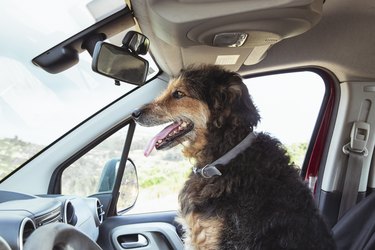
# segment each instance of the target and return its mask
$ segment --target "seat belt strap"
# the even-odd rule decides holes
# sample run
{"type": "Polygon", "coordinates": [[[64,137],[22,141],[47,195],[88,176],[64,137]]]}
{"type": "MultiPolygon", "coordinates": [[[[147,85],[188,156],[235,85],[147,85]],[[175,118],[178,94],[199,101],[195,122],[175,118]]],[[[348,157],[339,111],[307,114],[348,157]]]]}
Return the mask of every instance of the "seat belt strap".
{"type": "Polygon", "coordinates": [[[349,156],[348,161],[345,179],[340,206],[338,219],[340,219],[350,208],[356,204],[363,165],[364,158],[368,156],[368,151],[366,147],[369,135],[370,129],[370,124],[365,122],[360,122],[358,121],[353,123],[350,136],[350,142],[343,146],[343,152],[349,156]]]}

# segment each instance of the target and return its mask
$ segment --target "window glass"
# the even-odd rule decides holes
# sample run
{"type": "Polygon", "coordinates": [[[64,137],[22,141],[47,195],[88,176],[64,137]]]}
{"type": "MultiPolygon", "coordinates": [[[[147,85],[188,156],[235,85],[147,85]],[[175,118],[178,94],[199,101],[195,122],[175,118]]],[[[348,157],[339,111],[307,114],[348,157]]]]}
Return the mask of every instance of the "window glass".
{"type": "Polygon", "coordinates": [[[128,127],[124,127],[106,139],[88,152],[64,170],[61,181],[61,193],[64,195],[78,195],[84,197],[101,192],[111,192],[113,187],[114,182],[117,171],[119,161],[121,158],[128,127]],[[113,169],[114,175],[108,176],[113,169]]]}
{"type": "MultiPolygon", "coordinates": [[[[251,96],[261,115],[262,119],[256,130],[266,132],[279,139],[286,147],[291,156],[291,160],[298,166],[302,165],[310,138],[320,109],[325,91],[325,84],[320,76],[311,72],[297,72],[258,77],[244,80],[251,96]]],[[[154,151],[147,158],[143,155],[143,151],[149,141],[163,126],[156,128],[148,128],[137,126],[135,132],[131,149],[129,155],[137,167],[140,189],[137,203],[130,213],[137,213],[159,211],[174,210],[178,208],[178,194],[192,168],[193,164],[182,156],[181,149],[176,147],[166,151],[154,151]]]]}
{"type": "MultiPolygon", "coordinates": [[[[92,57],[86,52],[80,53],[79,62],[75,66],[57,74],[51,74],[32,64],[32,59],[52,47],[109,15],[125,7],[125,2],[121,0],[94,1],[84,0],[46,1],[47,0],[20,1],[5,0],[0,2],[1,13],[0,18],[0,65],[1,69],[0,74],[0,181],[34,155],[75,126],[102,108],[137,87],[123,82],[120,86],[116,86],[113,79],[94,73],[91,68],[92,57]]],[[[150,63],[148,79],[156,75],[159,70],[148,53],[145,57],[150,63]]],[[[125,32],[111,38],[109,42],[120,46],[125,32]]]]}
{"type": "Polygon", "coordinates": [[[188,160],[184,158],[181,152],[182,147],[178,146],[164,151],[163,150],[159,151],[153,150],[147,158],[144,155],[144,150],[147,144],[157,132],[161,131],[165,126],[159,126],[151,128],[142,127],[137,125],[134,135],[130,151],[129,156],[134,162],[137,168],[139,187],[139,194],[135,207],[130,210],[130,213],[138,213],[154,211],[160,211],[175,210],[178,205],[177,196],[191,170],[191,164],[188,160]]]}
{"type": "Polygon", "coordinates": [[[286,147],[290,155],[293,162],[298,166],[302,166],[304,158],[316,121],[321,106],[325,91],[325,84],[322,78],[318,74],[311,72],[296,72],[294,73],[287,73],[247,79],[244,81],[249,90],[251,96],[261,115],[261,122],[257,125],[256,131],[266,132],[279,139],[286,147]]]}

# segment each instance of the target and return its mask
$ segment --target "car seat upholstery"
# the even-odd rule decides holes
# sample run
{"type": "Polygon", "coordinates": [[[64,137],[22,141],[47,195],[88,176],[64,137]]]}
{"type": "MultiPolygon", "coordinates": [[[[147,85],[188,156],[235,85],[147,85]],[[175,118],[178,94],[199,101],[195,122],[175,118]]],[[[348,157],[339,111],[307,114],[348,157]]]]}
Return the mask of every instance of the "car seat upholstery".
{"type": "Polygon", "coordinates": [[[375,249],[375,194],[373,193],[367,197],[347,212],[338,222],[332,229],[334,239],[336,243],[338,250],[344,250],[375,249]]]}

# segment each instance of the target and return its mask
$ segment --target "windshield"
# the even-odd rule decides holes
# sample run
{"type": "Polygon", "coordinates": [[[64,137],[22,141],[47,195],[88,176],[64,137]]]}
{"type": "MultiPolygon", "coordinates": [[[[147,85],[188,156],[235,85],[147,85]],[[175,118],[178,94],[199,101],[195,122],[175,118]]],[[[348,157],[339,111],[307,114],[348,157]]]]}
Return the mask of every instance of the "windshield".
{"type": "Polygon", "coordinates": [[[113,13],[125,7],[125,2],[121,0],[75,0],[53,1],[46,0],[28,1],[21,1],[5,0],[0,2],[0,25],[1,29],[0,66],[0,180],[39,151],[95,112],[131,90],[136,86],[124,83],[119,86],[114,85],[114,80],[95,73],[91,70],[91,58],[87,52],[80,54],[80,61],[76,66],[58,74],[50,74],[32,64],[31,59],[64,40],[113,13]]]}

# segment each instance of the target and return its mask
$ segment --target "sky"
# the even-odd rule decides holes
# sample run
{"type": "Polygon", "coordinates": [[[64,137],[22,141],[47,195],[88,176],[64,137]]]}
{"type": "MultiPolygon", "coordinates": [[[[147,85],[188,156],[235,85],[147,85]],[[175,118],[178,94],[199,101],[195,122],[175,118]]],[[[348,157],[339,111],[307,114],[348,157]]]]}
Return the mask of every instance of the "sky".
{"type": "MultiPolygon", "coordinates": [[[[77,66],[59,74],[50,74],[32,64],[31,60],[39,54],[64,40],[95,22],[93,17],[86,7],[89,0],[75,0],[53,1],[46,0],[20,1],[5,0],[0,2],[0,27],[2,31],[0,35],[0,102],[0,137],[18,137],[23,140],[44,145],[48,144],[91,115],[104,106],[108,104],[130,90],[134,85],[113,86],[115,81],[91,72],[91,59],[87,52],[80,54],[80,61],[77,66]]],[[[105,0],[95,0],[96,4],[105,0]]],[[[114,3],[121,0],[109,0],[114,3]]]]}
{"type": "Polygon", "coordinates": [[[325,86],[321,77],[315,73],[311,72],[298,72],[267,76],[254,79],[250,79],[246,81],[250,94],[259,111],[262,118],[261,122],[257,128],[257,131],[269,132],[284,143],[289,144],[301,142],[307,142],[311,136],[323,98],[325,90],[325,86]]]}

